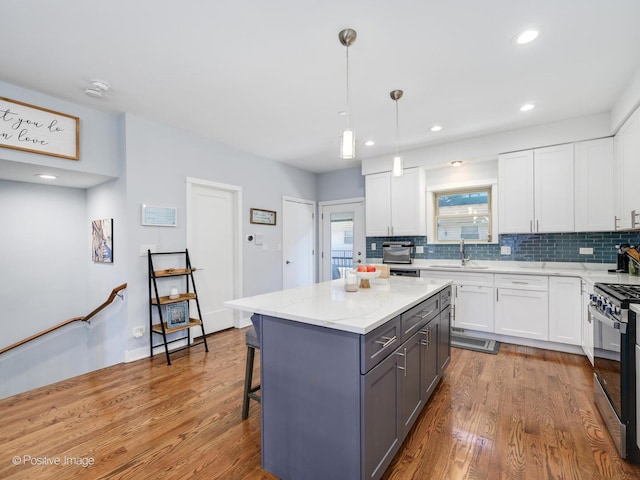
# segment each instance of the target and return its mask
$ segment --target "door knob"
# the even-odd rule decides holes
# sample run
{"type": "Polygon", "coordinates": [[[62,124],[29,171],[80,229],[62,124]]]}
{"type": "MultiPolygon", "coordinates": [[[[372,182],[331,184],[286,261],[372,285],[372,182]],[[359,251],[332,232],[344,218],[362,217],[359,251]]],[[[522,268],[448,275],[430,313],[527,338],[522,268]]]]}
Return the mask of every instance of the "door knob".
{"type": "Polygon", "coordinates": [[[286,259],[286,264],[288,264],[293,263],[291,261],[287,260],[286,259]]]}

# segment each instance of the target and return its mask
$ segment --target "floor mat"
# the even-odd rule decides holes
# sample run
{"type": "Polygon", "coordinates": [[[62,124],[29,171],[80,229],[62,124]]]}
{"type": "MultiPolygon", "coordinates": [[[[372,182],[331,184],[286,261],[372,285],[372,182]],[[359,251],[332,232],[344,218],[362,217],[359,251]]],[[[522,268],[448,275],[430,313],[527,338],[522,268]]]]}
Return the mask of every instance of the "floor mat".
{"type": "Polygon", "coordinates": [[[483,339],[455,334],[451,334],[451,345],[452,347],[465,349],[492,354],[497,354],[499,350],[500,345],[499,341],[483,339]]]}

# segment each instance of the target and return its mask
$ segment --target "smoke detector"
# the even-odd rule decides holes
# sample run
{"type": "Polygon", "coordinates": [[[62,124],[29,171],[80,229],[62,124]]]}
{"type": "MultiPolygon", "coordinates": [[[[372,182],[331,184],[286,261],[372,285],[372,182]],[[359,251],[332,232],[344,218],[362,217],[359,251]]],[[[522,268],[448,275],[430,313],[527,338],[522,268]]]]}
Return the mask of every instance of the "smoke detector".
{"type": "Polygon", "coordinates": [[[92,80],[91,85],[85,89],[85,94],[90,97],[95,98],[102,98],[104,92],[108,90],[110,86],[108,82],[101,80],[92,80]]]}

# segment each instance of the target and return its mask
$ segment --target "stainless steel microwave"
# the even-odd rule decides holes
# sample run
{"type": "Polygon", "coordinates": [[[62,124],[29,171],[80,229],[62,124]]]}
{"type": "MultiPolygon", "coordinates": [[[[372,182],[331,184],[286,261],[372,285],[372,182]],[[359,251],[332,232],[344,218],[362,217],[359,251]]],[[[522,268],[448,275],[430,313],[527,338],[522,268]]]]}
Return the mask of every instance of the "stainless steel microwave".
{"type": "Polygon", "coordinates": [[[396,242],[383,242],[382,246],[383,256],[383,263],[400,264],[411,264],[413,259],[413,243],[406,241],[400,241],[396,242]]]}

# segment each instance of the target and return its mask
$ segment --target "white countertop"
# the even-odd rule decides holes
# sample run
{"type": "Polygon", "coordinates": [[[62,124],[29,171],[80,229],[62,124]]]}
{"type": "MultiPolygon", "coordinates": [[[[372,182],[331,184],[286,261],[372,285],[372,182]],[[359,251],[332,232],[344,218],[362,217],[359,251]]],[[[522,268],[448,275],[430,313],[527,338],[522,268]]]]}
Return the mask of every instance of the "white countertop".
{"type": "Polygon", "coordinates": [[[224,302],[226,307],[235,309],[359,334],[365,334],[421,302],[450,284],[450,281],[440,279],[393,277],[387,281],[379,279],[371,282],[371,288],[365,289],[360,288],[355,292],[345,292],[344,281],[340,279],[292,289],[283,290],[224,302]]]}
{"type": "MultiPolygon", "coordinates": [[[[640,284],[640,277],[619,273],[608,273],[608,269],[616,267],[612,264],[578,263],[574,262],[530,262],[508,261],[468,261],[465,267],[459,267],[461,260],[447,259],[415,259],[412,264],[406,264],[390,265],[391,268],[412,268],[426,271],[446,271],[472,273],[487,273],[520,274],[555,276],[572,276],[581,278],[590,283],[599,283],[640,284]]],[[[368,259],[368,263],[381,263],[381,259],[368,259]]]]}

